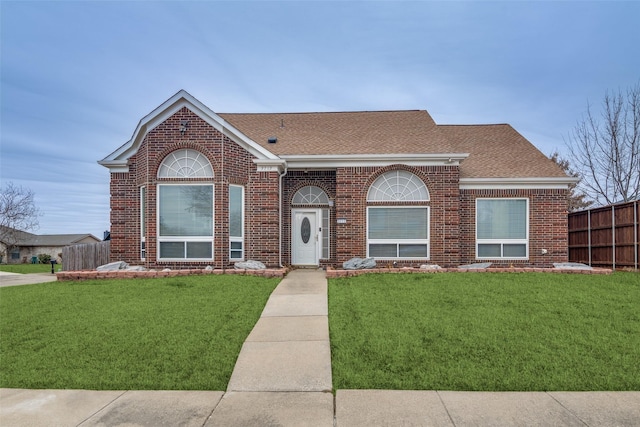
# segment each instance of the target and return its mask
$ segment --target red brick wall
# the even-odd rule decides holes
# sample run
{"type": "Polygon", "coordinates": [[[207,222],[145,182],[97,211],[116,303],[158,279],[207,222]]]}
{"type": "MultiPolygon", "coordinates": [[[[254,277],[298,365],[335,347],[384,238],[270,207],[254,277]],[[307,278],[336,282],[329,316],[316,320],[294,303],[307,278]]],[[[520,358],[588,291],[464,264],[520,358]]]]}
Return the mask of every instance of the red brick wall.
{"type": "MultiPolygon", "coordinates": [[[[345,219],[347,224],[336,224],[336,260],[339,264],[353,257],[366,257],[366,197],[369,187],[378,176],[390,170],[402,169],[414,173],[424,181],[430,195],[430,202],[417,204],[430,207],[430,263],[437,263],[443,266],[458,264],[459,258],[459,250],[458,246],[459,236],[458,226],[459,222],[459,168],[455,166],[436,166],[410,167],[403,165],[396,165],[381,168],[373,167],[364,167],[338,168],[336,174],[336,190],[335,217],[345,219]]],[[[421,262],[410,261],[399,264],[417,265],[421,262]]],[[[380,205],[380,203],[369,205],[380,205]]]]}
{"type": "Polygon", "coordinates": [[[245,207],[246,213],[246,230],[245,243],[247,247],[246,259],[253,259],[258,260],[269,266],[276,267],[279,263],[279,223],[280,219],[278,206],[279,192],[279,172],[255,172],[251,175],[252,179],[247,198],[248,202],[245,207]]]}
{"type": "MultiPolygon", "coordinates": [[[[256,168],[249,153],[187,109],[183,108],[147,134],[137,152],[129,161],[129,173],[111,173],[111,260],[123,260],[132,265],[142,265],[152,268],[201,268],[208,265],[218,268],[227,268],[232,265],[229,261],[228,212],[228,184],[245,185],[245,234],[249,234],[247,219],[253,202],[251,186],[255,184],[259,188],[264,187],[264,179],[255,172],[256,168]],[[160,262],[156,260],[157,232],[156,228],[157,184],[165,182],[211,182],[211,179],[157,179],[157,171],[162,161],[169,152],[185,148],[195,149],[206,156],[214,168],[214,262],[160,262]],[[140,226],[139,222],[140,208],[139,195],[141,186],[147,186],[146,257],[145,261],[140,260],[140,226]],[[188,129],[182,136],[179,131],[182,120],[189,120],[188,129]]],[[[253,253],[245,239],[245,258],[255,257],[259,259],[261,254],[253,253]]],[[[267,260],[272,267],[277,264],[271,257],[267,260]]],[[[274,185],[277,193],[277,177],[274,185]]]]}
{"type": "Polygon", "coordinates": [[[547,189],[532,190],[528,189],[518,189],[516,190],[462,190],[460,208],[460,244],[461,260],[465,263],[480,262],[475,260],[475,230],[476,198],[510,197],[515,198],[529,198],[529,259],[509,261],[492,260],[494,266],[525,265],[535,267],[550,267],[555,262],[566,262],[568,258],[567,190],[547,189]],[[547,249],[547,254],[542,254],[543,249],[547,249]]]}

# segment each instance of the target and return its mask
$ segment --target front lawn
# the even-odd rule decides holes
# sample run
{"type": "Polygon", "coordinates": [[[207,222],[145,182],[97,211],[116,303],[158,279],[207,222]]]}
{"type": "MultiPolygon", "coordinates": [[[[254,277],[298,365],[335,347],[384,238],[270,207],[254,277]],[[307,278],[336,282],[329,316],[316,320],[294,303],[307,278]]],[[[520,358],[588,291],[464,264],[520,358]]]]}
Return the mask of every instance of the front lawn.
{"type": "Polygon", "coordinates": [[[64,282],[0,288],[0,387],[25,388],[116,389],[225,390],[243,342],[257,321],[270,294],[280,280],[231,275],[227,276],[196,276],[169,278],[64,282]]]}
{"type": "MultiPolygon", "coordinates": [[[[16,273],[24,274],[35,273],[51,273],[51,264],[26,264],[0,264],[0,271],[16,273]]],[[[54,267],[56,272],[62,270],[62,264],[55,264],[54,267]]]]}
{"type": "Polygon", "coordinates": [[[441,274],[375,274],[329,280],[329,314],[334,389],[397,389],[513,391],[574,390],[640,390],[640,276],[636,273],[616,273],[610,276],[531,273],[514,274],[468,273],[441,274]]]}

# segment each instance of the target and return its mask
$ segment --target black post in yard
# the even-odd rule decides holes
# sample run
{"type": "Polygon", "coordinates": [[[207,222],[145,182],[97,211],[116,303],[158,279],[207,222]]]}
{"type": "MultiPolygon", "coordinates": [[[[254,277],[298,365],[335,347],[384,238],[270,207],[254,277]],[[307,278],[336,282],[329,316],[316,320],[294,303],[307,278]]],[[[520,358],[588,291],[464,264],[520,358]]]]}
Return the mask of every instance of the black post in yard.
{"type": "Polygon", "coordinates": [[[54,274],[54,265],[56,264],[56,260],[52,260],[50,261],[51,263],[51,274],[54,274]]]}

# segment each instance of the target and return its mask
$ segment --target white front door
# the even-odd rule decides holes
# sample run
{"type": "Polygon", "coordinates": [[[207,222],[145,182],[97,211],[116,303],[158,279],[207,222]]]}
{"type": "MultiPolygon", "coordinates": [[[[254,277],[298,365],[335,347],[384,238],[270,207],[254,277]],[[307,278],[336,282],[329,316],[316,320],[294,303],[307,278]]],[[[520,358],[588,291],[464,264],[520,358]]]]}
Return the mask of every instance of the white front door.
{"type": "Polygon", "coordinates": [[[315,266],[319,265],[319,249],[321,242],[321,236],[318,222],[319,216],[319,210],[299,209],[294,209],[292,212],[292,265],[308,265],[315,266]]]}

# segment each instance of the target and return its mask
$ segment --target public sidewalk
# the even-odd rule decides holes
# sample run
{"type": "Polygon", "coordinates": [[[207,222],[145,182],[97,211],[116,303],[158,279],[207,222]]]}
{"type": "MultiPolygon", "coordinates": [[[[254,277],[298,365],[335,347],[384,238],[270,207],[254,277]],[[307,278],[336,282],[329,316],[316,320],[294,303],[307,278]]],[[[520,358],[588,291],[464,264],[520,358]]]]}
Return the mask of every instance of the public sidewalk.
{"type": "Polygon", "coordinates": [[[259,320],[245,342],[239,356],[226,391],[112,391],[0,389],[0,426],[175,426],[311,426],[315,427],[388,426],[640,426],[640,392],[462,392],[438,391],[337,390],[335,397],[331,392],[331,364],[328,325],[327,282],[323,271],[295,270],[282,280],[269,299],[259,320]]]}

